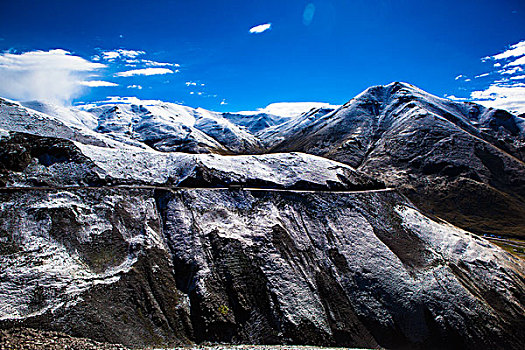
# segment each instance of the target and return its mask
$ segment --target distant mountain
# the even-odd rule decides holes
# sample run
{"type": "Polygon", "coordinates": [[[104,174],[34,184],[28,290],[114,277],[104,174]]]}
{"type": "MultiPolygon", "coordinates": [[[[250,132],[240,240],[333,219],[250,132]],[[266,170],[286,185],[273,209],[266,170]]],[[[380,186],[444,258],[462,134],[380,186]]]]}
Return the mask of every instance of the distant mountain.
{"type": "Polygon", "coordinates": [[[525,120],[502,110],[496,110],[471,103],[459,103],[433,96],[411,85],[403,83],[394,83],[389,85],[369,88],[334,112],[328,113],[296,127],[297,120],[289,121],[274,129],[275,133],[270,135],[267,152],[283,152],[298,151],[322,156],[348,164],[384,181],[389,185],[398,188],[428,212],[440,217],[473,232],[525,237],[525,120]]]}

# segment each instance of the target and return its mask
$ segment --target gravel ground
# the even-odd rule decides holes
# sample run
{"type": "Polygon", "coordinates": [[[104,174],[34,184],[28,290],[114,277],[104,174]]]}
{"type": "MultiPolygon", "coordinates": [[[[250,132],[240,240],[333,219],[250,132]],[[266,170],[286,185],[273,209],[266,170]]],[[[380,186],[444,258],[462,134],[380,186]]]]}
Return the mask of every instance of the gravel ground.
{"type": "MultiPolygon", "coordinates": [[[[0,329],[0,350],[60,350],[64,349],[71,350],[130,350],[129,348],[118,345],[97,342],[89,339],[72,337],[63,333],[48,331],[43,331],[25,328],[15,328],[6,330],[0,329]]],[[[209,346],[197,345],[184,347],[168,348],[170,350],[245,350],[249,349],[264,350],[314,350],[318,349],[329,350],[349,350],[349,348],[325,348],[309,346],[302,346],[280,345],[271,346],[259,345],[213,345],[209,346]]],[[[162,347],[157,350],[167,350],[162,347]]]]}
{"type": "Polygon", "coordinates": [[[89,339],[72,337],[59,332],[38,331],[33,329],[23,328],[14,328],[7,330],[0,330],[0,350],[60,350],[64,349],[73,350],[127,350],[128,348],[122,346],[104,343],[100,343],[89,339]]]}

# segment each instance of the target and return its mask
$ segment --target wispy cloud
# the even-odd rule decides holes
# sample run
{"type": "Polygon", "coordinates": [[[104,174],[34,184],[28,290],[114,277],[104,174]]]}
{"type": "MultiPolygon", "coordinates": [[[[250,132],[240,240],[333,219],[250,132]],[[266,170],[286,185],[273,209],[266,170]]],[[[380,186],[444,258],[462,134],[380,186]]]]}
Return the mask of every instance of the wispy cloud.
{"type": "Polygon", "coordinates": [[[144,88],[140,85],[128,85],[127,88],[132,89],[136,89],[141,90],[144,88]]]}
{"type": "Polygon", "coordinates": [[[188,81],[184,84],[186,84],[186,86],[199,86],[204,87],[205,85],[206,84],[192,81],[188,81]]]}
{"type": "Polygon", "coordinates": [[[84,81],[80,82],[80,84],[85,86],[92,87],[113,87],[118,86],[120,85],[112,82],[96,80],[95,81],[91,80],[92,81],[84,81]]]}
{"type": "Polygon", "coordinates": [[[163,62],[158,62],[150,60],[146,60],[144,59],[139,61],[142,63],[147,66],[156,67],[163,67],[167,66],[176,67],[180,67],[180,64],[163,62]]]}
{"type": "Polygon", "coordinates": [[[139,75],[147,76],[156,75],[172,74],[176,73],[170,69],[166,68],[145,68],[143,69],[137,69],[120,72],[116,73],[115,76],[122,77],[129,77],[139,75]]]}
{"type": "MultiPolygon", "coordinates": [[[[505,50],[496,54],[482,58],[482,62],[491,63],[492,71],[477,75],[475,78],[482,78],[475,89],[468,89],[471,95],[466,99],[489,107],[506,109],[512,112],[520,114],[525,112],[525,76],[523,72],[525,68],[525,39],[521,42],[511,45],[505,50]]],[[[458,100],[464,100],[467,98],[462,97],[448,96],[448,98],[458,100]]],[[[458,77],[465,77],[462,74],[458,77]]]]}
{"type": "Polygon", "coordinates": [[[98,101],[90,104],[80,105],[78,106],[83,109],[88,109],[95,105],[106,104],[128,104],[145,105],[147,106],[163,104],[165,102],[158,100],[142,100],[134,96],[107,96],[106,100],[98,101]]]}
{"type": "Polygon", "coordinates": [[[89,86],[86,80],[87,76],[107,66],[103,64],[92,62],[61,49],[55,49],[47,51],[31,51],[19,54],[5,52],[0,54],[0,95],[17,100],[41,100],[61,104],[66,104],[81,93],[83,86],[89,86]]]}
{"type": "Polygon", "coordinates": [[[490,60],[488,59],[501,60],[508,59],[514,57],[519,57],[525,55],[525,40],[513,45],[512,45],[506,50],[498,54],[491,56],[484,57],[482,60],[490,60]]]}
{"type": "Polygon", "coordinates": [[[471,98],[475,100],[475,101],[488,107],[501,108],[518,113],[525,113],[525,84],[521,83],[517,83],[513,84],[492,84],[485,90],[471,92],[471,98]]]}
{"type": "Polygon", "coordinates": [[[140,57],[141,56],[147,55],[145,51],[139,50],[118,49],[114,50],[99,51],[101,52],[99,54],[92,57],[92,61],[103,61],[105,62],[123,65],[129,67],[137,67],[141,68],[154,67],[175,67],[177,68],[181,66],[176,63],[160,62],[140,57]]]}
{"type": "Polygon", "coordinates": [[[474,77],[476,79],[488,76],[491,74],[489,73],[482,73],[484,74],[480,74],[474,77]]]}
{"type": "Polygon", "coordinates": [[[509,66],[520,66],[520,67],[525,65],[525,56],[523,56],[507,64],[506,67],[509,66]]]}
{"type": "Polygon", "coordinates": [[[145,54],[145,52],[143,51],[131,50],[120,49],[115,50],[107,51],[102,51],[101,53],[101,57],[102,59],[107,61],[112,62],[118,59],[130,58],[131,59],[135,58],[141,55],[145,54]]]}
{"type": "Polygon", "coordinates": [[[251,28],[250,27],[249,33],[255,34],[259,34],[271,29],[272,24],[270,23],[265,23],[267,24],[263,24],[255,26],[251,28]]]}

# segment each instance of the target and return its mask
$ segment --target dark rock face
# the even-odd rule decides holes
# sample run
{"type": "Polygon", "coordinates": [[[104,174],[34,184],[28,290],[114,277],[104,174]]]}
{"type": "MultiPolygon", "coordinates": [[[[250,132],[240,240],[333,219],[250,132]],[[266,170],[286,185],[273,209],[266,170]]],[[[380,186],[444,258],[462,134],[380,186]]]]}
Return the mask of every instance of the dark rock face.
{"type": "Polygon", "coordinates": [[[72,335],[112,342],[143,345],[179,344],[188,340],[192,333],[186,297],[176,289],[172,261],[162,238],[162,227],[153,198],[144,197],[141,193],[95,190],[79,190],[74,192],[34,191],[2,195],[1,233],[11,241],[12,250],[1,255],[1,321],[3,326],[23,324],[32,327],[65,331],[72,335]]]}
{"type": "Polygon", "coordinates": [[[423,215],[401,196],[393,192],[343,194],[210,190],[176,190],[85,189],[65,191],[30,191],[2,195],[2,234],[10,239],[13,249],[1,255],[0,292],[1,326],[21,325],[68,332],[101,341],[117,342],[129,345],[178,344],[192,340],[255,343],[282,343],[399,348],[520,348],[523,341],[525,284],[523,264],[517,259],[485,241],[446,224],[433,221],[423,215]]]}
{"type": "Polygon", "coordinates": [[[93,185],[103,183],[95,171],[96,165],[79,150],[72,141],[59,138],[44,137],[23,133],[12,132],[8,137],[0,138],[0,184],[3,186],[15,184],[29,186],[54,186],[77,185],[93,185]]]}

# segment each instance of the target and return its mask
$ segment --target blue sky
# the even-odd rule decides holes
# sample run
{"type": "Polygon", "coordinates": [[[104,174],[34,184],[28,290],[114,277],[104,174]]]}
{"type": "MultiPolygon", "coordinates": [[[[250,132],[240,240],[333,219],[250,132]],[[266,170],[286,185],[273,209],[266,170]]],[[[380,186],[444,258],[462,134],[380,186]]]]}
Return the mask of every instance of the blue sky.
{"type": "Polygon", "coordinates": [[[317,101],[342,104],[369,86],[397,81],[406,81],[437,95],[465,98],[491,98],[493,84],[502,85],[502,77],[518,91],[525,79],[509,79],[525,74],[519,70],[504,75],[501,68],[522,57],[520,51],[514,56],[502,58],[499,67],[494,56],[525,40],[525,1],[482,1],[345,0],[321,1],[283,0],[206,1],[202,0],[168,1],[59,1],[3,0],[0,17],[0,95],[14,99],[40,98],[60,103],[102,101],[114,96],[170,101],[222,111],[248,110],[283,101],[317,101]],[[267,25],[251,31],[257,25],[267,25]]]}

